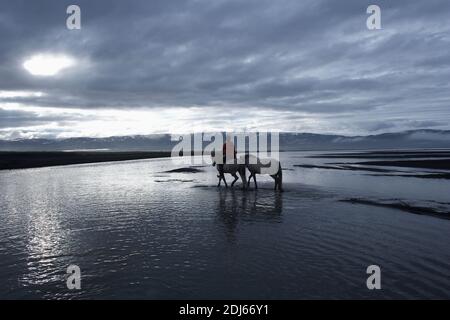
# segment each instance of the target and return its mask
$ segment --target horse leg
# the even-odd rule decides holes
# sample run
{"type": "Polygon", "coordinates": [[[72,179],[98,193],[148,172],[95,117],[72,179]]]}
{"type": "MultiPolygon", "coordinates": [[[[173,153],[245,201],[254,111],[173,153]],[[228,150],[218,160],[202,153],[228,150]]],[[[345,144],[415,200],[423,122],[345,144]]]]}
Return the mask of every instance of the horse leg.
{"type": "Polygon", "coordinates": [[[231,182],[231,187],[233,187],[235,183],[238,179],[238,175],[237,177],[236,173],[231,174],[233,175],[234,179],[232,183],[231,182]]]}
{"type": "Polygon", "coordinates": [[[217,176],[219,179],[219,181],[217,187],[220,187],[221,181],[224,176],[223,167],[223,165],[217,164],[217,168],[216,166],[218,172],[217,176]]]}
{"type": "Polygon", "coordinates": [[[245,168],[244,171],[239,171],[239,174],[241,178],[242,182],[242,189],[246,189],[247,184],[246,175],[245,168]]]}
{"type": "Polygon", "coordinates": [[[222,178],[224,182],[226,188],[228,188],[227,181],[226,183],[225,177],[223,174],[222,178]]]}
{"type": "Polygon", "coordinates": [[[271,175],[271,176],[274,180],[275,185],[274,186],[274,190],[277,190],[278,188],[278,179],[277,174],[275,175],[271,175]]]}
{"type": "Polygon", "coordinates": [[[280,163],[278,171],[276,175],[274,175],[274,177],[276,184],[277,189],[281,192],[283,191],[282,186],[282,170],[281,165],[280,163]]]}
{"type": "Polygon", "coordinates": [[[256,179],[256,174],[253,174],[254,183],[255,185],[255,189],[258,189],[256,179]]]}
{"type": "Polygon", "coordinates": [[[253,173],[251,173],[248,180],[247,186],[249,189],[251,181],[251,180],[253,173]]]}

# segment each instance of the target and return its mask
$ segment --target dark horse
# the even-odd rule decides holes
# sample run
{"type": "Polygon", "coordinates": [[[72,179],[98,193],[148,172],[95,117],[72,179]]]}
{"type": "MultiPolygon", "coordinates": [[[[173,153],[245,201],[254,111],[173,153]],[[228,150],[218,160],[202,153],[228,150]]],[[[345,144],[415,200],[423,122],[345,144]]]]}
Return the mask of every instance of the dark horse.
{"type": "Polygon", "coordinates": [[[212,165],[217,167],[218,172],[218,176],[219,180],[218,186],[220,186],[222,179],[226,187],[228,187],[224,174],[227,173],[231,174],[234,178],[233,182],[231,183],[231,187],[233,187],[235,183],[238,179],[237,172],[241,178],[243,183],[241,188],[245,189],[247,184],[246,183],[246,165],[238,163],[235,159],[233,163],[223,163],[223,157],[220,153],[216,155],[213,151],[211,154],[213,161],[212,165]],[[220,163],[217,162],[216,159],[221,159],[220,163]]]}

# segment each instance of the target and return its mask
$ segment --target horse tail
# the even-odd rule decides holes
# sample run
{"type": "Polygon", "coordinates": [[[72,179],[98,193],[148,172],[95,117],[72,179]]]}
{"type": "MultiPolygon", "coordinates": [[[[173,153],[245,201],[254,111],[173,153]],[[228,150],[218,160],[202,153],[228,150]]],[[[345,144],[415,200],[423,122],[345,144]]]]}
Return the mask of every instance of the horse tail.
{"type": "Polygon", "coordinates": [[[279,190],[282,191],[282,168],[280,160],[279,163],[278,177],[279,181],[279,190]]]}

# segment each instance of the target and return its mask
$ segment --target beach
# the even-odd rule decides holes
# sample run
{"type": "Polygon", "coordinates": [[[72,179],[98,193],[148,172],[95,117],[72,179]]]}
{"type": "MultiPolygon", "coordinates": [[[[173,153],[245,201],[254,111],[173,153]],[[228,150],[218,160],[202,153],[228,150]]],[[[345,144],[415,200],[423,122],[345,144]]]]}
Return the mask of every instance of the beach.
{"type": "Polygon", "coordinates": [[[209,164],[190,164],[183,159],[145,159],[117,162],[82,164],[0,172],[0,262],[2,298],[70,299],[74,298],[167,299],[411,299],[419,298],[450,299],[450,281],[448,275],[450,257],[449,184],[448,180],[396,176],[398,169],[409,176],[425,174],[421,168],[388,167],[391,173],[299,167],[294,165],[331,166],[332,162],[349,163],[363,160],[316,158],[325,157],[323,152],[282,152],[284,192],[274,192],[272,178],[258,176],[258,189],[241,190],[241,180],[232,188],[217,187],[217,170],[209,164]],[[67,266],[77,264],[81,270],[81,290],[69,291],[65,283],[67,266]],[[382,290],[368,290],[366,284],[368,265],[379,265],[382,273],[382,290]]]}
{"type": "Polygon", "coordinates": [[[76,151],[64,152],[60,151],[50,152],[14,152],[0,151],[0,170],[22,169],[55,166],[59,166],[75,164],[92,163],[119,161],[157,158],[170,157],[171,153],[169,152],[118,152],[96,151],[76,151]]]}

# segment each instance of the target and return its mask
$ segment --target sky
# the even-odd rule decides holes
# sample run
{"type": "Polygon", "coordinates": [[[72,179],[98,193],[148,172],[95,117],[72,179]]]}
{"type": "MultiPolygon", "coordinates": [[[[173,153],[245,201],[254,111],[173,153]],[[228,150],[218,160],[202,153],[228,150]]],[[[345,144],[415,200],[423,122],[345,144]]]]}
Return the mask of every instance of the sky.
{"type": "Polygon", "coordinates": [[[446,0],[411,1],[347,0],[170,0],[90,1],[38,0],[34,1],[0,0],[0,139],[90,137],[99,137],[161,133],[178,133],[222,131],[287,131],[353,135],[361,135],[419,129],[450,129],[450,18],[450,2],[446,0]],[[376,3],[381,9],[381,30],[369,30],[366,25],[367,7],[376,3]],[[75,3],[81,8],[81,30],[68,30],[66,8],[75,3]]]}

